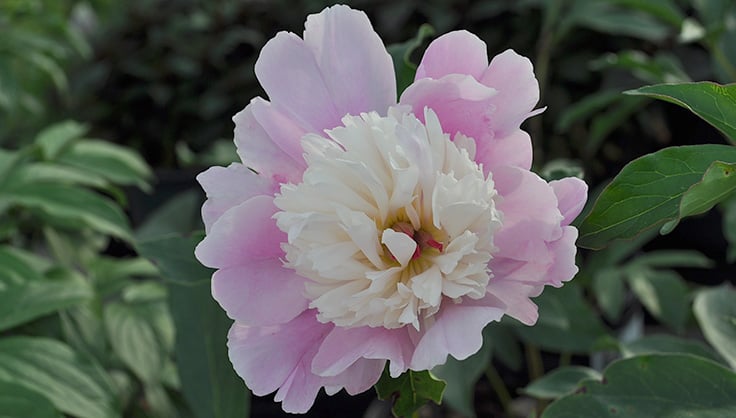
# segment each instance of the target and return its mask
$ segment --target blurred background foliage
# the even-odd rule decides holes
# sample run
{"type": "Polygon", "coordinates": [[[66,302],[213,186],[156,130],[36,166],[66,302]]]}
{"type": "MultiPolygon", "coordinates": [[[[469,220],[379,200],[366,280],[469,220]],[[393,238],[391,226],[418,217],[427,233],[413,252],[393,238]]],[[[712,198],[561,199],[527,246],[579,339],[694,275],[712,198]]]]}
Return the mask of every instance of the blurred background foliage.
{"type": "MultiPolygon", "coordinates": [[[[250,407],[256,417],[281,417],[279,407],[268,398],[250,405],[244,388],[225,360],[224,336],[229,321],[209,297],[208,273],[191,256],[200,229],[199,210],[203,197],[192,178],[207,166],[235,161],[231,117],[257,95],[264,96],[252,69],[262,45],[280,29],[301,33],[305,17],[334,2],[319,0],[4,0],[0,2],[0,309],[0,391],[26,401],[36,416],[151,416],[218,417],[243,416],[250,407]]],[[[682,108],[621,92],[649,84],[698,80],[736,82],[736,3],[729,0],[358,0],[345,2],[367,12],[387,46],[414,38],[422,24],[429,23],[438,35],[454,29],[469,29],[487,42],[491,56],[509,47],[533,60],[546,112],[526,123],[535,145],[535,169],[549,179],[582,174],[594,193],[632,159],[669,145],[725,142],[717,131],[682,108]]],[[[509,320],[487,327],[485,348],[466,362],[451,361],[435,372],[449,381],[445,407],[423,410],[424,416],[517,416],[565,393],[527,385],[558,365],[585,364],[600,370],[612,358],[671,348],[724,360],[704,344],[677,339],[697,331],[690,305],[697,285],[722,283],[734,276],[736,199],[703,217],[687,221],[665,238],[650,233],[595,253],[581,251],[581,272],[573,283],[539,297],[540,324],[530,329],[509,320]]],[[[375,396],[369,393],[356,397],[321,398],[309,416],[338,416],[346,410],[365,411],[375,396]]],[[[429,38],[409,57],[417,63],[429,38]]]]}

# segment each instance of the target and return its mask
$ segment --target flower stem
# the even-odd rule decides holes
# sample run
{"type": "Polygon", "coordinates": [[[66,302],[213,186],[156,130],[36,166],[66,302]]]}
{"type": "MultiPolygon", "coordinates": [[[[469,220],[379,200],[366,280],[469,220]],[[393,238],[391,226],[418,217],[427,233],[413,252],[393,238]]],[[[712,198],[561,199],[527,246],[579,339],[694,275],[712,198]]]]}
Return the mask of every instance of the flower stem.
{"type": "Polygon", "coordinates": [[[532,344],[525,345],[525,349],[529,373],[530,382],[536,380],[544,375],[544,368],[541,356],[541,353],[538,347],[532,344]]]}
{"type": "MultiPolygon", "coordinates": [[[[525,351],[527,362],[530,382],[533,382],[544,375],[544,368],[541,353],[538,347],[532,344],[525,344],[525,351]]],[[[538,399],[536,402],[536,407],[535,409],[539,415],[546,405],[546,402],[538,399]]]]}
{"type": "Polygon", "coordinates": [[[486,369],[485,374],[487,378],[498,398],[504,411],[505,411],[508,416],[510,405],[512,398],[509,391],[500,375],[491,361],[486,369]]]}

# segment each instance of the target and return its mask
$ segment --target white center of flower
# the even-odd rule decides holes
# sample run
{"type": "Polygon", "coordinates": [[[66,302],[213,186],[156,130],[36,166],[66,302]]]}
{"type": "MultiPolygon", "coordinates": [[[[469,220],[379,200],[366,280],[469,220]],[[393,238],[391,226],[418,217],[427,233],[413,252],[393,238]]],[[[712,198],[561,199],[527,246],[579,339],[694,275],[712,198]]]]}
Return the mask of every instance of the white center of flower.
{"type": "Polygon", "coordinates": [[[461,297],[482,298],[491,275],[488,265],[494,251],[493,234],[501,225],[501,214],[496,208],[497,193],[490,175],[486,179],[480,166],[474,162],[475,142],[459,134],[452,141],[442,130],[436,115],[430,110],[425,111],[426,126],[404,108],[391,108],[386,118],[373,113],[344,117],[344,126],[328,131],[329,139],[311,133],[302,139],[307,165],[301,184],[284,184],[274,202],[280,210],[275,216],[279,228],[288,234],[288,242],[283,245],[286,255],[286,264],[308,280],[305,291],[320,320],[347,327],[366,325],[376,327],[396,328],[411,324],[419,330],[421,321],[437,312],[442,303],[458,302],[461,297]]]}

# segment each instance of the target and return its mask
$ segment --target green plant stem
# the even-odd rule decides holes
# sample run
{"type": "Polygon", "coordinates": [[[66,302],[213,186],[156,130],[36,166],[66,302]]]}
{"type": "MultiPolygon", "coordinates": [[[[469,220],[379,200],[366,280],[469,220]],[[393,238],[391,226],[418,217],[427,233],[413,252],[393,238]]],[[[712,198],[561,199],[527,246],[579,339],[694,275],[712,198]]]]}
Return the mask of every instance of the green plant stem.
{"type": "MultiPolygon", "coordinates": [[[[529,373],[530,383],[540,378],[544,375],[544,368],[541,353],[538,347],[532,344],[525,344],[525,351],[529,373]]],[[[536,410],[541,416],[541,412],[546,406],[547,402],[543,400],[539,399],[536,402],[536,410]]]]}
{"type": "Polygon", "coordinates": [[[544,375],[544,369],[540,351],[538,347],[532,344],[525,344],[525,350],[529,373],[530,381],[534,381],[538,379],[544,375]]]}
{"type": "Polygon", "coordinates": [[[491,361],[485,371],[485,374],[494,391],[497,395],[503,409],[508,414],[512,398],[509,391],[494,365],[491,361]]]}

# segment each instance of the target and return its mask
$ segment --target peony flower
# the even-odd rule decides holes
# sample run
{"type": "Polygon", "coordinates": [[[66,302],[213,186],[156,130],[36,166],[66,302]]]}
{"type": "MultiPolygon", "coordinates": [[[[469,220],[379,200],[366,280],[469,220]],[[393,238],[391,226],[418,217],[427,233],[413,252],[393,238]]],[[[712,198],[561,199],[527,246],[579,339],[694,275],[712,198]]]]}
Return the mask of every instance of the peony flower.
{"type": "Polygon", "coordinates": [[[307,412],[321,388],[331,395],[342,389],[354,395],[375,385],[387,363],[394,378],[407,370],[427,370],[445,362],[448,355],[462,360],[481,349],[483,327],[507,314],[530,326],[537,321],[537,308],[530,298],[540,295],[545,285],[559,286],[574,276],[577,230],[569,225],[582,209],[587,192],[585,183],[574,177],[548,183],[530,171],[532,156],[530,137],[518,127],[531,114],[540,94],[530,61],[508,49],[489,62],[484,42],[465,31],[451,32],[430,43],[412,84],[396,102],[393,63],[364,13],[336,5],[307,18],[303,38],[283,31],[265,45],[254,69],[270,100],[255,98],[235,118],[235,139],[242,164],[211,168],[197,177],[208,197],[201,210],[207,235],[195,252],[204,265],[217,269],[212,278],[212,295],[235,322],[228,336],[229,355],[235,369],[256,396],[276,392],[275,398],[287,412],[307,412]]]}

